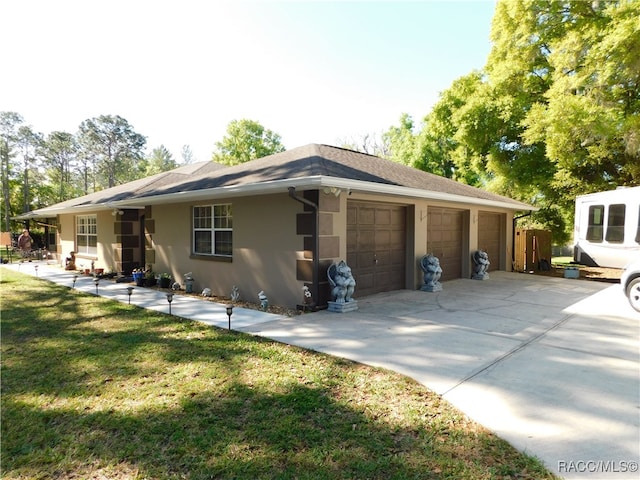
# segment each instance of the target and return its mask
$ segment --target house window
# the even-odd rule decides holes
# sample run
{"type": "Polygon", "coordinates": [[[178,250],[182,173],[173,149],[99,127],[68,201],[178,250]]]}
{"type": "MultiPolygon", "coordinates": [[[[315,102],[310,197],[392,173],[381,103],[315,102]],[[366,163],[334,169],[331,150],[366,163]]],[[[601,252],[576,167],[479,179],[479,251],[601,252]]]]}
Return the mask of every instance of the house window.
{"type": "Polygon", "coordinates": [[[614,204],[609,206],[608,222],[606,236],[606,241],[613,243],[623,243],[624,239],[624,231],[626,204],[614,204]]]}
{"type": "Polygon", "coordinates": [[[233,243],[232,242],[233,235],[232,224],[232,208],[231,204],[219,204],[217,205],[205,205],[193,207],[193,253],[199,255],[208,255],[231,256],[233,243]]]}
{"type": "Polygon", "coordinates": [[[84,215],[76,217],[76,250],[77,254],[82,254],[96,256],[97,254],[97,215],[84,215]]]}
{"type": "Polygon", "coordinates": [[[602,205],[589,206],[589,211],[588,226],[587,231],[586,240],[592,242],[602,242],[603,238],[603,234],[604,206],[602,205]]]}

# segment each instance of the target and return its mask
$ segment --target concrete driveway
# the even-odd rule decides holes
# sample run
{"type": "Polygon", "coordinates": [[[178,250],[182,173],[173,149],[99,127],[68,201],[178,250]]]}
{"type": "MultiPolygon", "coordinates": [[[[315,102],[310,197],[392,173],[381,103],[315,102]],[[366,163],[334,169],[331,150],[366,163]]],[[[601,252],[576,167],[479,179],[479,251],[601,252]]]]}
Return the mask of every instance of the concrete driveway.
{"type": "Polygon", "coordinates": [[[620,285],[492,271],[490,280],[480,281],[461,279],[445,283],[443,292],[402,291],[386,293],[360,299],[358,311],[345,314],[324,311],[243,327],[242,331],[403,373],[437,392],[469,416],[490,429],[519,449],[542,460],[550,470],[565,478],[637,478],[640,447],[640,315],[629,307],[620,285]]]}

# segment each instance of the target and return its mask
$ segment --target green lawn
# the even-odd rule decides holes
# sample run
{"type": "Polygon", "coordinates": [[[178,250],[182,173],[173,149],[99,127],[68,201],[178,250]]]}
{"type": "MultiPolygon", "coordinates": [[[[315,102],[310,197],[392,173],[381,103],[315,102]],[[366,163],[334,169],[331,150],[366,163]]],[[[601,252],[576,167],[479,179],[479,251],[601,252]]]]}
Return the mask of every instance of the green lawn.
{"type": "Polygon", "coordinates": [[[1,471],[3,479],[213,479],[413,479],[533,479],[554,478],[537,460],[518,453],[510,445],[473,422],[429,390],[402,375],[243,334],[212,328],[198,323],[85,294],[0,267],[2,312],[1,471]]]}
{"type": "Polygon", "coordinates": [[[562,257],[558,256],[559,257],[553,257],[551,261],[552,265],[561,266],[576,266],[573,262],[574,260],[572,256],[566,256],[562,257]]]}

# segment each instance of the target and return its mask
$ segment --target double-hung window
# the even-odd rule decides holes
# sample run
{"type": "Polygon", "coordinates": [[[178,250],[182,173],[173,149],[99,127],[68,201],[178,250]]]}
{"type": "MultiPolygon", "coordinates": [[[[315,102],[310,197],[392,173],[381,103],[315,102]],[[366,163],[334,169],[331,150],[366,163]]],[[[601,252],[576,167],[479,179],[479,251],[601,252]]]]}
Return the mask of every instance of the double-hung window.
{"type": "Polygon", "coordinates": [[[230,257],[232,256],[233,239],[232,204],[215,204],[213,205],[199,205],[193,207],[193,253],[197,255],[225,256],[230,257]]]}
{"type": "Polygon", "coordinates": [[[83,215],[76,217],[76,253],[81,254],[95,256],[97,255],[97,215],[83,215]]]}

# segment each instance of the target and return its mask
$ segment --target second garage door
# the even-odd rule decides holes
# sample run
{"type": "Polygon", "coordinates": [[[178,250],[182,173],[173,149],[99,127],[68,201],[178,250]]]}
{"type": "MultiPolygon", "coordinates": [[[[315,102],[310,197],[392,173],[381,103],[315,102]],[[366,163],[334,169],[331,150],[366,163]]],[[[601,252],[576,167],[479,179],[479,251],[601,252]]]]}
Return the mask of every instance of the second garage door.
{"type": "Polygon", "coordinates": [[[405,274],[406,270],[406,207],[366,202],[349,202],[347,208],[347,262],[351,269],[357,283],[355,297],[363,296],[381,292],[406,288],[405,274]]]}
{"type": "Polygon", "coordinates": [[[489,271],[501,270],[500,259],[500,253],[502,249],[502,221],[503,215],[498,213],[480,212],[478,218],[478,247],[488,253],[490,264],[489,271]]]}
{"type": "Polygon", "coordinates": [[[464,245],[463,240],[463,228],[465,211],[445,208],[428,207],[427,234],[427,252],[432,254],[438,257],[443,272],[441,278],[442,281],[461,278],[462,274],[463,249],[464,245]]]}

